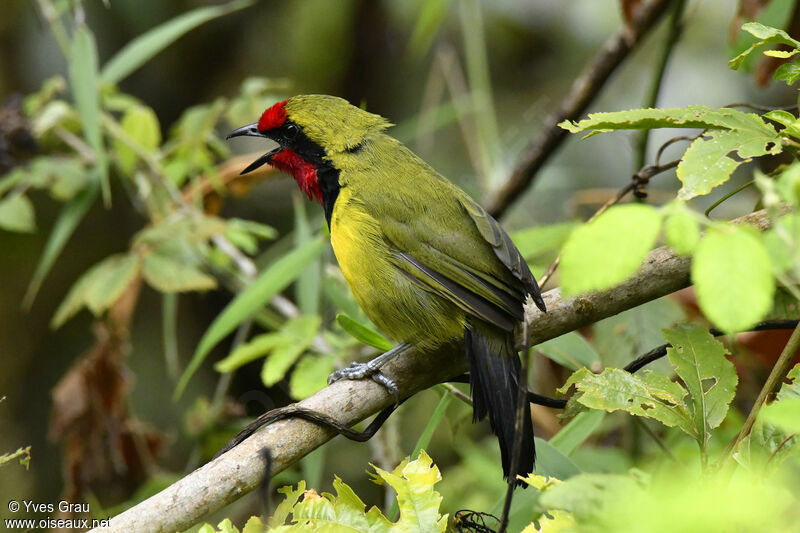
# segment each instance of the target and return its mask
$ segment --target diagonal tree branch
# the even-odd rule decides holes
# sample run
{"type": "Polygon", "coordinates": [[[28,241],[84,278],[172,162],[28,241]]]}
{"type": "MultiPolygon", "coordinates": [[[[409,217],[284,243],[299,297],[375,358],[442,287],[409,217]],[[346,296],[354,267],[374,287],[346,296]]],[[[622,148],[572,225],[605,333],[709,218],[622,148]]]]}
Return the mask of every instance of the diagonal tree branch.
{"type": "Polygon", "coordinates": [[[626,27],[610,39],[574,81],[569,92],[557,109],[546,118],[540,132],[529,144],[524,151],[509,179],[487,204],[487,211],[498,219],[510,206],[533,181],[536,174],[567,136],[568,132],[557,125],[563,120],[577,120],[599,93],[616,68],[623,62],[654,26],[670,5],[670,0],[651,0],[640,7],[630,26],[626,27]]]}
{"type": "MultiPolygon", "coordinates": [[[[91,530],[97,532],[171,532],[188,528],[209,513],[218,510],[259,486],[266,471],[261,452],[265,447],[270,449],[273,461],[272,474],[282,471],[333,437],[335,432],[303,420],[291,419],[277,422],[258,432],[225,454],[201,467],[157,494],[111,519],[110,526],[91,530]]],[[[686,287],[690,282],[690,258],[678,256],[666,248],[658,248],[651,253],[637,274],[609,291],[563,299],[558,288],[543,294],[549,311],[544,314],[531,307],[528,314],[532,345],[553,338],[686,287]]],[[[332,417],[346,425],[351,425],[393,404],[395,399],[386,389],[371,380],[336,382],[298,404],[303,407],[332,417]]],[[[397,383],[402,398],[406,397],[464,372],[465,364],[462,345],[449,345],[425,355],[412,351],[389,362],[382,370],[397,383]]],[[[735,220],[762,230],[769,226],[769,218],[763,210],[735,220]]]]}

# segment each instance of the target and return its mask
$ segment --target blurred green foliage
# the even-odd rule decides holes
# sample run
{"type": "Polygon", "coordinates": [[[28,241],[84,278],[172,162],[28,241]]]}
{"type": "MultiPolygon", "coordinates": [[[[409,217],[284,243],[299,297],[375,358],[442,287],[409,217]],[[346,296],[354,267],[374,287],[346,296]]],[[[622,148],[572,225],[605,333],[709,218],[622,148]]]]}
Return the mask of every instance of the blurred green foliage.
{"type": "MultiPolygon", "coordinates": [[[[123,2],[37,1],[45,30],[28,30],[27,64],[0,88],[26,94],[18,109],[39,149],[0,178],[0,229],[6,267],[17,276],[0,311],[16,317],[22,301],[38,331],[59,327],[26,352],[21,332],[3,336],[3,352],[31,355],[4,359],[0,385],[9,397],[15,380],[49,390],[101,348],[126,377],[129,364],[138,381],[117,422],[158,426],[166,443],[161,456],[143,454],[146,475],[110,479],[120,490],[110,494],[89,482],[82,494],[98,517],[118,512],[156,492],[214,453],[253,413],[316,393],[332,370],[391,346],[356,306],[327,247],[327,232],[319,213],[296,194],[291,202],[269,171],[254,184],[236,176],[241,168],[223,139],[226,129],[254,121],[267,106],[295,92],[336,92],[399,121],[395,134],[477,196],[486,196],[509,174],[535,123],[559,98],[582,62],[618,24],[615,2],[552,6],[460,1],[305,1],[282,5],[238,0],[203,6],[189,0],[141,9],[123,2]],[[89,324],[84,308],[90,310],[98,339],[86,353],[89,324]]],[[[663,530],[665,523],[684,532],[746,528],[790,532],[797,524],[798,365],[745,435],[740,410],[764,379],[739,380],[729,353],[741,368],[748,349],[714,340],[686,302],[663,298],[542,344],[530,381],[538,391],[573,390],[563,420],[544,410],[536,411],[538,463],[527,491],[518,491],[511,513],[511,531],[663,530]],[[668,359],[635,376],[619,368],[666,339],[672,344],[668,359]]],[[[561,252],[560,287],[569,294],[605,289],[631,276],[654,245],[663,244],[694,259],[692,270],[700,312],[727,333],[745,330],[762,319],[796,317],[800,268],[798,121],[795,110],[760,114],[719,107],[745,92],[720,93],[706,59],[713,31],[688,25],[685,40],[704,52],[699,63],[684,62],[686,71],[700,71],[706,106],[679,98],[664,109],[597,113],[565,127],[575,132],[662,128],[701,128],[677,167],[677,182],[650,189],[654,205],[623,205],[581,225],[585,204],[571,199],[580,188],[600,188],[602,204],[629,171],[616,141],[593,140],[566,148],[507,217],[513,238],[538,276],[561,252]],[[754,186],[726,200],[719,210],[727,215],[765,206],[774,227],[762,235],[702,214],[716,194],[750,181],[754,186]],[[754,171],[743,163],[780,154],[783,164],[754,171]]],[[[500,515],[504,490],[497,451],[483,427],[473,427],[461,386],[440,386],[408,401],[370,447],[380,487],[355,478],[367,466],[363,445],[333,442],[275,480],[291,485],[267,525],[277,531],[304,530],[322,524],[393,531],[424,522],[423,530],[440,531],[460,508],[500,515]],[[334,488],[336,495],[306,491],[304,479],[334,488]]],[[[16,498],[53,499],[59,491],[56,447],[44,442],[48,401],[23,397],[12,404],[29,426],[26,433],[3,419],[11,428],[0,449],[16,449],[20,440],[35,444],[1,456],[3,490],[28,491],[16,498]],[[33,471],[16,478],[9,463],[19,460],[33,471]],[[37,473],[37,460],[53,467],[37,473]]],[[[794,60],[799,43],[779,30],[751,22],[730,66],[746,66],[763,44],[785,43],[791,50],[767,55],[794,60]]],[[[649,55],[634,73],[620,73],[619,90],[649,76],[649,55]]],[[[225,512],[241,525],[254,511],[246,501],[225,512]]],[[[792,60],[774,74],[791,86],[799,77],[792,60]]],[[[692,16],[726,24],[713,7],[692,16]]],[[[636,95],[615,106],[601,98],[601,108],[637,107],[636,95]]],[[[8,20],[25,15],[20,1],[10,3],[8,20]]],[[[262,531],[265,525],[252,518],[242,531],[262,531]]],[[[216,530],[237,531],[228,520],[216,530]]]]}

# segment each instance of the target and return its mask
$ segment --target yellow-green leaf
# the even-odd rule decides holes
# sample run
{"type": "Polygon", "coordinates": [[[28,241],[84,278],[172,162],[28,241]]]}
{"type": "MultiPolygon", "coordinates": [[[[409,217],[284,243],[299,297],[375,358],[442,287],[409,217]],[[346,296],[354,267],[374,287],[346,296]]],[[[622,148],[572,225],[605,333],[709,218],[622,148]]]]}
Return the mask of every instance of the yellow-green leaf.
{"type": "Polygon", "coordinates": [[[35,231],[36,227],[33,205],[26,196],[19,194],[11,194],[0,201],[0,228],[9,231],[29,233],[35,231]]]}
{"type": "Polygon", "coordinates": [[[691,274],[700,308],[709,319],[727,333],[745,330],[763,318],[770,310],[775,289],[769,256],[759,236],[746,228],[732,226],[721,229],[711,229],[698,245],[692,263],[691,274]]]}
{"type": "Polygon", "coordinates": [[[561,288],[566,295],[605,289],[623,281],[635,273],[655,242],[660,229],[661,215],[655,208],[645,205],[631,204],[611,208],[595,220],[579,228],[572,233],[563,248],[561,264],[561,288]]]}
{"type": "Polygon", "coordinates": [[[157,290],[168,293],[194,291],[202,291],[214,289],[217,285],[215,278],[201,271],[194,264],[188,264],[168,255],[156,252],[152,252],[144,257],[143,275],[148,284],[157,290]]]}
{"type": "MultiPolygon", "coordinates": [[[[135,106],[128,109],[123,116],[120,125],[122,129],[131,142],[135,142],[144,152],[151,152],[157,149],[161,143],[161,132],[158,119],[154,111],[146,106],[135,106]]],[[[114,145],[120,167],[124,173],[128,174],[132,173],[135,167],[137,158],[136,152],[123,141],[116,139],[114,145]]]]}

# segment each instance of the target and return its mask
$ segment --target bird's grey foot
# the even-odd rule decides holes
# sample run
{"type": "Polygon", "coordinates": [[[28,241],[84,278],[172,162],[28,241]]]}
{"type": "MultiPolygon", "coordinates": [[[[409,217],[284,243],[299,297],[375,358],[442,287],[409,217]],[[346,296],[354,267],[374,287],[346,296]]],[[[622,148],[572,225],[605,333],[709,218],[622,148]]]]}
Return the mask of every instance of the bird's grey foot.
{"type": "Polygon", "coordinates": [[[344,379],[350,379],[355,380],[370,377],[375,381],[383,386],[393,394],[398,401],[399,397],[399,390],[395,381],[383,374],[380,370],[382,366],[395,357],[410,349],[410,344],[403,343],[365,363],[352,363],[349,367],[335,371],[328,378],[328,384],[344,379]]]}
{"type": "Polygon", "coordinates": [[[379,366],[373,364],[374,360],[364,363],[360,363],[354,362],[348,367],[333,372],[328,378],[328,384],[344,379],[357,380],[369,377],[386,388],[397,398],[399,390],[394,380],[381,373],[379,366]]]}

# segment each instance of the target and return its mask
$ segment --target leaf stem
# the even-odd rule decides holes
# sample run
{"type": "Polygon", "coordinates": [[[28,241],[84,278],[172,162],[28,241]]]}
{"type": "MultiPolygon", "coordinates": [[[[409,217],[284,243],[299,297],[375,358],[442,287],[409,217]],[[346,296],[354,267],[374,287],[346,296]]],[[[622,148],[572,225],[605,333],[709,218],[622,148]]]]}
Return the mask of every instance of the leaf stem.
{"type": "Polygon", "coordinates": [[[736,438],[727,447],[722,457],[722,461],[728,461],[744,439],[750,433],[760,411],[769,396],[777,390],[780,385],[781,381],[788,371],[791,363],[800,346],[800,324],[798,324],[781,353],[759,394],[742,428],[736,438]]]}

